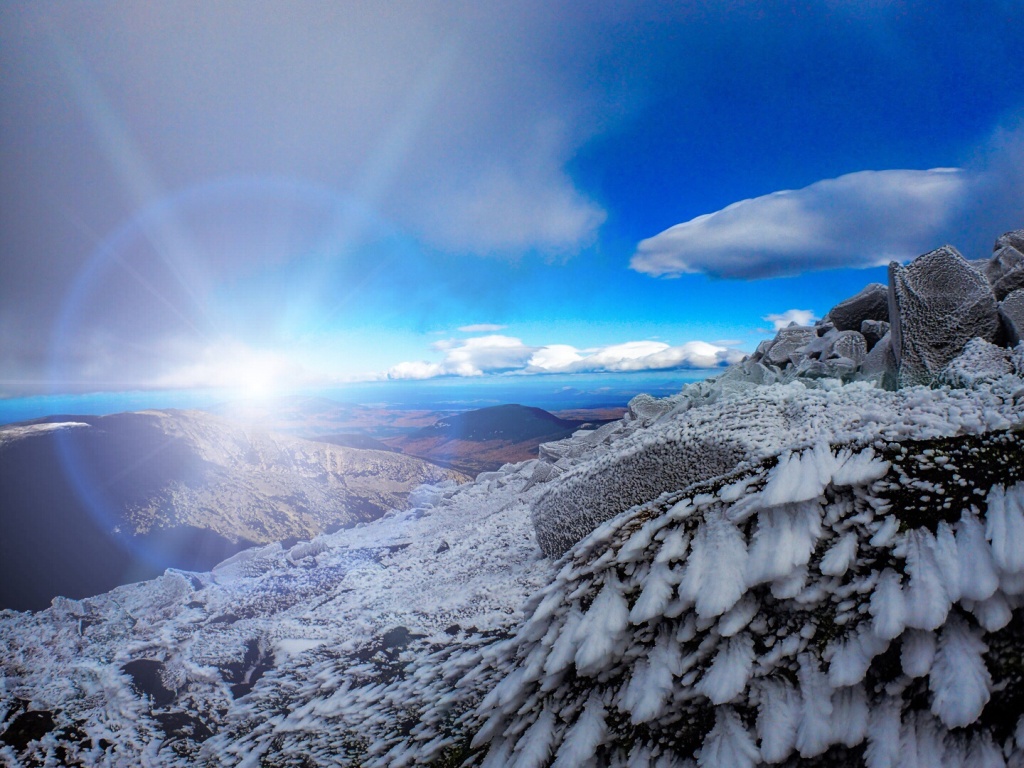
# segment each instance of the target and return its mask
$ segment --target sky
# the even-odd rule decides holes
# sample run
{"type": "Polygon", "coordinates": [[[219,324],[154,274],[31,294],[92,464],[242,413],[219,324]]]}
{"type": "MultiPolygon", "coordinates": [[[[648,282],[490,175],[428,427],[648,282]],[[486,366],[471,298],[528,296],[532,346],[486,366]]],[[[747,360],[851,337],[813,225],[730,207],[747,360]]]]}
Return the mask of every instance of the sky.
{"type": "Polygon", "coordinates": [[[1024,226],[1024,59],[1012,31],[1024,25],[1024,5],[1017,2],[569,2],[41,2],[0,4],[0,398],[58,393],[222,387],[258,392],[359,380],[534,375],[714,368],[734,362],[788,321],[810,322],[869,282],[886,280],[886,266],[951,242],[969,258],[986,257],[999,233],[1024,226]]]}

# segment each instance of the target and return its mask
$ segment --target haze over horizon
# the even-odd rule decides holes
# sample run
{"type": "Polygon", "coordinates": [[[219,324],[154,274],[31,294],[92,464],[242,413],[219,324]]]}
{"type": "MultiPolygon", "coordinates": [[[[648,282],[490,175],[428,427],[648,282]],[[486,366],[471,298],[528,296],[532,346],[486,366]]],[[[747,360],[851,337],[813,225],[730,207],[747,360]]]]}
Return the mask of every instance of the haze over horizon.
{"type": "Polygon", "coordinates": [[[1011,2],[822,2],[801,3],[549,4],[532,3],[250,4],[9,4],[0,9],[0,89],[5,127],[0,132],[0,397],[221,387],[257,393],[365,380],[710,369],[738,360],[776,326],[813,320],[872,280],[885,280],[884,265],[951,242],[969,258],[987,256],[995,234],[1024,226],[1024,63],[1008,30],[1021,28],[1024,7],[1011,2]]]}

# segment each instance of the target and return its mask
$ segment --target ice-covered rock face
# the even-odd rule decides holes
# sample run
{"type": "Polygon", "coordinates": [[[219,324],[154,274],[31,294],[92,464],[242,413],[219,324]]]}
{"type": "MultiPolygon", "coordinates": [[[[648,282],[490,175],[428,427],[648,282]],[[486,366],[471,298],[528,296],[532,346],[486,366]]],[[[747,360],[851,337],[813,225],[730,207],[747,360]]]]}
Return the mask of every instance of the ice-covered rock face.
{"type": "Polygon", "coordinates": [[[868,320],[879,321],[888,321],[888,290],[885,285],[878,283],[871,283],[854,296],[841,302],[830,310],[827,316],[837,330],[843,331],[847,330],[860,331],[863,322],[868,320]]]}
{"type": "Polygon", "coordinates": [[[898,385],[931,384],[945,365],[957,356],[972,338],[979,337],[989,341],[996,340],[1000,329],[997,306],[988,281],[952,247],[945,246],[920,257],[904,268],[895,262],[890,264],[889,309],[893,349],[899,366],[898,385]]]}
{"type": "Polygon", "coordinates": [[[642,446],[624,455],[618,455],[587,471],[575,473],[556,482],[534,505],[532,518],[539,546],[547,557],[558,557],[600,524],[623,511],[656,497],[662,493],[696,481],[724,473],[736,466],[746,453],[742,446],[732,441],[711,436],[700,438],[694,436],[688,440],[657,442],[642,446]]]}

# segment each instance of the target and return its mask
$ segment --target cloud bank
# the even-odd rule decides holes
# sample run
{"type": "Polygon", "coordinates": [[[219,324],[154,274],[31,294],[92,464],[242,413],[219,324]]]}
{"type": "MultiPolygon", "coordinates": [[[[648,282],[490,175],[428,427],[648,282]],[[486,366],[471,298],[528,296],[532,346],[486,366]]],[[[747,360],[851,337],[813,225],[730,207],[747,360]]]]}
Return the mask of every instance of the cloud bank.
{"type": "Polygon", "coordinates": [[[813,270],[844,267],[867,267],[909,259],[940,244],[953,219],[961,214],[978,179],[962,169],[939,168],[925,171],[909,170],[863,171],[817,182],[799,190],[786,190],[738,202],[720,210],[677,225],[640,242],[629,266],[651,276],[676,277],[686,273],[704,273],[715,277],[748,279],[790,275],[813,270]]]}
{"type": "Polygon", "coordinates": [[[400,363],[390,368],[385,375],[390,379],[425,379],[446,376],[469,377],[491,374],[513,374],[518,375],[564,373],[633,372],[684,369],[708,369],[727,366],[744,358],[744,354],[738,350],[701,341],[693,341],[676,346],[656,341],[635,341],[594,349],[581,350],[567,344],[551,344],[537,347],[526,345],[518,338],[500,335],[492,335],[457,341],[438,342],[433,348],[444,353],[442,362],[413,361],[400,363]]]}

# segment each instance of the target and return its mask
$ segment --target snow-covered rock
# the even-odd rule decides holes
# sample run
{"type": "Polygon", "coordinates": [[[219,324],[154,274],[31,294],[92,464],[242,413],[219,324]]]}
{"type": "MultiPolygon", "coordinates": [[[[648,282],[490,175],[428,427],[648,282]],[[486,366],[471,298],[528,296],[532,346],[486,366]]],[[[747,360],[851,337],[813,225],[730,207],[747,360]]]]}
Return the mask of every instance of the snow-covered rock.
{"type": "Polygon", "coordinates": [[[943,367],[959,354],[969,340],[976,337],[994,342],[999,332],[997,305],[988,281],[951,246],[944,246],[918,258],[905,268],[894,261],[890,266],[890,317],[892,342],[899,368],[899,386],[931,383],[943,367]]]}

